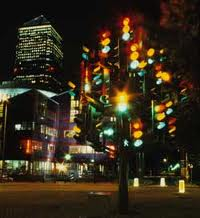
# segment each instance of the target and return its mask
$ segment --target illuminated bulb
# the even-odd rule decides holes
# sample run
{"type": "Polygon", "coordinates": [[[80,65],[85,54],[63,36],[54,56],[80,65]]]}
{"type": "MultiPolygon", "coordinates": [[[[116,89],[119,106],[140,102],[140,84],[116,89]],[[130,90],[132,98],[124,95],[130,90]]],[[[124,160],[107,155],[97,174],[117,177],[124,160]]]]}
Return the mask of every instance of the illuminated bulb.
{"type": "Polygon", "coordinates": [[[128,41],[130,38],[130,33],[126,32],[127,33],[123,33],[122,38],[124,41],[128,41]]]}
{"type": "Polygon", "coordinates": [[[136,147],[140,147],[143,143],[144,142],[140,139],[137,139],[134,143],[135,148],[136,147]]]}
{"type": "Polygon", "coordinates": [[[111,49],[110,46],[105,46],[102,50],[103,53],[108,53],[110,50],[111,49]]]}
{"type": "Polygon", "coordinates": [[[131,62],[130,65],[131,70],[132,69],[136,69],[138,67],[139,63],[139,61],[137,60],[135,60],[131,62]]]}
{"type": "Polygon", "coordinates": [[[172,113],[173,111],[173,109],[172,108],[168,108],[166,111],[167,116],[168,115],[172,113]]]}

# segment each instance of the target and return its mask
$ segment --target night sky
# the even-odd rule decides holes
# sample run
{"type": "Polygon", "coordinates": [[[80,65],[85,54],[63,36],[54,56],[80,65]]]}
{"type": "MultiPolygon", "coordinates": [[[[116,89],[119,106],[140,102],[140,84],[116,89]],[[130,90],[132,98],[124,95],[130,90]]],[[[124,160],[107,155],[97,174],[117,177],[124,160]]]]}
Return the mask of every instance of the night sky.
{"type": "Polygon", "coordinates": [[[79,73],[79,68],[82,44],[91,45],[97,40],[97,35],[101,28],[112,26],[113,21],[118,19],[118,17],[125,16],[136,11],[143,13],[148,18],[157,19],[159,15],[159,5],[158,0],[149,1],[145,0],[128,0],[114,1],[104,0],[68,1],[40,1],[15,1],[15,3],[7,1],[7,5],[1,6],[0,21],[1,28],[0,39],[1,46],[0,71],[0,81],[9,79],[11,78],[15,55],[15,48],[17,36],[17,29],[26,22],[42,14],[48,19],[64,40],[64,67],[65,81],[70,80],[75,81],[79,73]]]}

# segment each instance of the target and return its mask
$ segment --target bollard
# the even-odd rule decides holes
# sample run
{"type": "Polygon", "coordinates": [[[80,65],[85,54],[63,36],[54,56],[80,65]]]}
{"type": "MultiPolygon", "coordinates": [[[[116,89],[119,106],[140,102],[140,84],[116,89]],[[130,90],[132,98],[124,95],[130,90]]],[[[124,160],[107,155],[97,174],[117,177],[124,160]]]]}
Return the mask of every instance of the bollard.
{"type": "Polygon", "coordinates": [[[161,179],[160,177],[160,185],[161,187],[165,187],[166,185],[165,180],[166,179],[162,177],[161,179]]]}
{"type": "Polygon", "coordinates": [[[139,187],[139,179],[138,178],[134,178],[133,186],[135,187],[139,187]]]}
{"type": "Polygon", "coordinates": [[[179,180],[179,193],[185,193],[185,181],[183,180],[179,180]]]}

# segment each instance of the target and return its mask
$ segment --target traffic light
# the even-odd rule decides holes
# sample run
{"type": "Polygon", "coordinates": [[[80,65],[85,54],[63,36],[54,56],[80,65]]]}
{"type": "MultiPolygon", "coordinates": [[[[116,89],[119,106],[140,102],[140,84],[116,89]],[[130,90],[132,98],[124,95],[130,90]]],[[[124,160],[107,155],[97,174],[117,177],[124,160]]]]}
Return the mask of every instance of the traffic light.
{"type": "Polygon", "coordinates": [[[154,115],[156,122],[156,128],[159,130],[163,129],[166,125],[166,121],[165,120],[166,116],[165,111],[166,107],[164,103],[162,104],[158,104],[154,106],[154,115]]]}
{"type": "Polygon", "coordinates": [[[130,55],[130,60],[131,60],[130,64],[130,68],[133,70],[138,68],[139,64],[139,63],[138,59],[140,55],[138,50],[139,46],[137,43],[133,43],[130,47],[131,52],[130,55]]]}
{"type": "Polygon", "coordinates": [[[117,96],[116,97],[116,104],[117,102],[116,108],[119,113],[126,113],[128,109],[128,96],[126,92],[118,92],[117,96]]]}
{"type": "Polygon", "coordinates": [[[110,53],[109,52],[111,49],[110,44],[111,42],[110,37],[110,33],[109,31],[105,31],[105,32],[101,34],[101,40],[100,38],[101,42],[100,40],[101,48],[101,52],[104,54],[110,53]]]}
{"type": "Polygon", "coordinates": [[[129,40],[131,36],[130,31],[130,18],[127,17],[123,19],[122,34],[122,40],[127,41],[129,40]]]}
{"type": "Polygon", "coordinates": [[[168,120],[168,132],[171,137],[174,137],[175,136],[176,128],[175,124],[176,122],[176,118],[174,117],[170,117],[168,120]]]}
{"type": "Polygon", "coordinates": [[[140,118],[137,119],[132,121],[131,124],[131,134],[133,141],[133,143],[134,147],[140,147],[143,143],[142,137],[143,135],[143,124],[140,118]]]}
{"type": "Polygon", "coordinates": [[[174,110],[172,106],[174,105],[173,101],[171,100],[170,100],[165,103],[166,109],[166,114],[168,118],[168,132],[171,137],[174,137],[175,136],[176,128],[176,118],[174,116],[174,110]]]}
{"type": "Polygon", "coordinates": [[[78,142],[76,143],[82,144],[86,143],[85,142],[86,124],[85,113],[78,113],[80,114],[76,114],[74,120],[75,124],[76,124],[73,129],[75,133],[74,137],[73,135],[74,139],[78,142]]]}
{"type": "Polygon", "coordinates": [[[89,50],[90,52],[89,48],[88,48],[85,46],[83,46],[82,49],[83,49],[82,54],[82,58],[86,61],[90,60],[89,59],[89,50]]]}

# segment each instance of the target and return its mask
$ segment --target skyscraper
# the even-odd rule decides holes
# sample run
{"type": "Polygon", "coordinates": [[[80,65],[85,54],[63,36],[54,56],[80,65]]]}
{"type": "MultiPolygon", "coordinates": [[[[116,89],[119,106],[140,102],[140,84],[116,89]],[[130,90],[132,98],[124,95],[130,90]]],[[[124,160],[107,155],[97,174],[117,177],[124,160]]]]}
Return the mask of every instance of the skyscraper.
{"type": "MultiPolygon", "coordinates": [[[[61,37],[52,26],[48,20],[42,15],[25,23],[18,29],[18,33],[16,49],[16,56],[14,68],[14,79],[18,84],[21,83],[25,86],[35,87],[39,88],[39,86],[44,89],[53,91],[53,89],[60,89],[61,84],[58,79],[61,78],[63,62],[62,41],[61,37]]],[[[56,91],[59,92],[59,90],[56,91]]]]}

